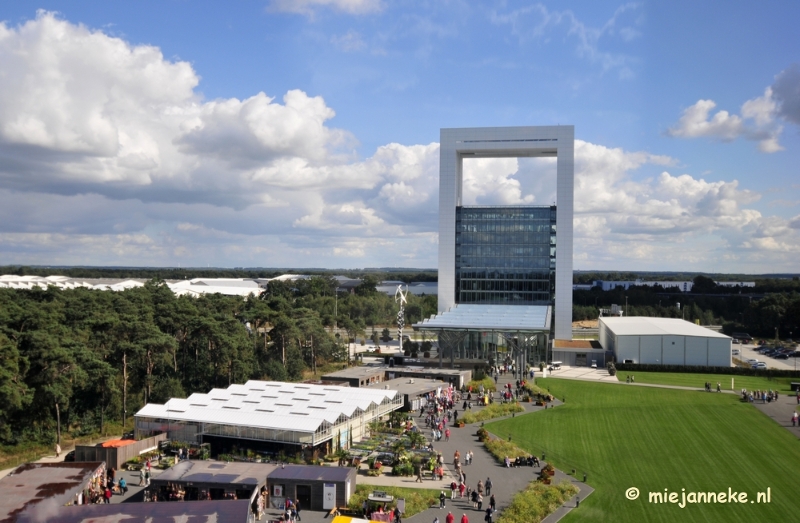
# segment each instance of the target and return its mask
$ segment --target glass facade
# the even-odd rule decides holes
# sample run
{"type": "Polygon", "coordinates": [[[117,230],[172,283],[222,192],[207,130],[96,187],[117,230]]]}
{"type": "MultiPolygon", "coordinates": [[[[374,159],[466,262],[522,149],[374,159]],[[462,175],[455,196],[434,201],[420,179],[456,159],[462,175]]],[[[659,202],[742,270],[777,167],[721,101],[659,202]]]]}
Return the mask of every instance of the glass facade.
{"type": "Polygon", "coordinates": [[[555,290],[556,227],[556,206],[473,206],[456,208],[456,303],[491,304],[553,305],[555,290]]]}

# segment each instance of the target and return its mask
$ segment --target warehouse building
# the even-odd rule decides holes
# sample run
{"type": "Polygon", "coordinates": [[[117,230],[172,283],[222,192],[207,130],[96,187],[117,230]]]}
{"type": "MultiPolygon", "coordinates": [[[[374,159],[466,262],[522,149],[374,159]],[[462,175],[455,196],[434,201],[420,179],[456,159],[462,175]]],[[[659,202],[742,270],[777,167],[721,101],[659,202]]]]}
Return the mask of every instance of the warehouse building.
{"type": "Polygon", "coordinates": [[[731,338],[714,331],[680,319],[643,317],[600,317],[599,322],[599,342],[607,350],[613,351],[617,362],[624,363],[701,366],[717,366],[728,367],[732,365],[731,338]]]}
{"type": "Polygon", "coordinates": [[[329,452],[335,448],[344,447],[368,434],[369,423],[403,407],[403,397],[394,390],[344,387],[336,386],[250,380],[243,385],[232,385],[226,389],[214,389],[207,394],[195,393],[185,399],[171,399],[165,404],[148,404],[135,414],[135,431],[137,439],[165,432],[170,440],[211,444],[213,453],[218,453],[236,446],[276,453],[282,451],[292,452],[309,449],[329,452]]]}

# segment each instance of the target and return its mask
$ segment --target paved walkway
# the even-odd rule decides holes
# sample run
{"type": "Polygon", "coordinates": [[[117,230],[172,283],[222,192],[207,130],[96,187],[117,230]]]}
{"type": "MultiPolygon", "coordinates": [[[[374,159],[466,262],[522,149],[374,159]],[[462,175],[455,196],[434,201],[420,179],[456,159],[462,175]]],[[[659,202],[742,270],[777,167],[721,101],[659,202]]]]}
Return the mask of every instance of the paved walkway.
{"type": "MultiPolygon", "coordinates": [[[[403,519],[414,523],[430,523],[437,517],[443,523],[448,512],[452,512],[456,521],[460,521],[465,513],[471,522],[482,522],[490,497],[485,494],[483,510],[474,509],[471,502],[466,498],[451,500],[449,486],[454,477],[453,456],[456,450],[460,451],[462,458],[469,449],[474,453],[473,464],[463,467],[468,485],[474,488],[479,480],[486,482],[487,477],[491,478],[498,511],[495,518],[510,504],[514,495],[528,486],[539,475],[540,467],[506,468],[497,463],[477,438],[476,433],[480,426],[479,422],[462,428],[452,427],[450,440],[435,442],[434,449],[445,457],[445,476],[443,481],[426,479],[421,483],[415,482],[415,477],[401,477],[382,475],[378,477],[370,477],[359,474],[357,483],[375,485],[377,490],[382,486],[434,489],[444,491],[447,497],[445,509],[438,509],[438,502],[432,507],[412,517],[403,519]]],[[[557,470],[553,483],[558,483],[565,479],[572,481],[579,488],[581,501],[593,492],[592,488],[557,470]]],[[[547,523],[554,523],[576,506],[576,501],[573,497],[560,509],[546,519],[547,523]]],[[[305,511],[302,514],[304,522],[321,523],[328,521],[325,513],[305,511]]],[[[528,413],[544,409],[531,403],[521,403],[528,413]]],[[[508,374],[498,381],[501,386],[515,379],[508,374]]],[[[269,511],[270,519],[279,517],[278,511],[269,511]]],[[[428,436],[428,432],[423,425],[420,429],[428,436]]],[[[460,404],[457,409],[460,415],[463,414],[460,404]]],[[[416,413],[413,420],[422,421],[416,413]]],[[[541,461],[541,467],[545,466],[547,462],[541,461]]],[[[556,408],[562,403],[555,401],[556,408]]],[[[481,409],[473,407],[473,412],[481,409]]]]}
{"type": "Polygon", "coordinates": [[[761,401],[754,401],[753,404],[756,408],[772,419],[777,423],[791,432],[795,436],[800,439],[800,427],[793,427],[791,421],[792,414],[799,406],[795,395],[780,394],[777,400],[767,403],[761,403],[761,401]]]}

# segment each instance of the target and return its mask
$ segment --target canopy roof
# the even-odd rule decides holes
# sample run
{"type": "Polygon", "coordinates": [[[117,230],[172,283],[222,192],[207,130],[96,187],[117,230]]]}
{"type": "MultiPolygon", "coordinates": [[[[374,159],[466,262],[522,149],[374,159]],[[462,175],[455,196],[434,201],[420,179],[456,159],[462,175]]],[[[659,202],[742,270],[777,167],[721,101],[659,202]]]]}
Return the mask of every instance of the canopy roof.
{"type": "Polygon", "coordinates": [[[471,330],[512,332],[531,331],[549,331],[551,323],[551,306],[541,305],[501,305],[479,304],[458,304],[447,311],[436,315],[412,326],[416,330],[471,330]]]}
{"type": "Polygon", "coordinates": [[[301,432],[315,432],[323,423],[334,424],[341,418],[347,419],[354,415],[393,400],[397,395],[397,391],[384,389],[380,390],[309,384],[251,380],[243,385],[235,384],[225,389],[213,389],[207,394],[194,393],[186,399],[171,399],[165,405],[149,404],[142,408],[135,416],[212,423],[216,423],[301,432]]]}

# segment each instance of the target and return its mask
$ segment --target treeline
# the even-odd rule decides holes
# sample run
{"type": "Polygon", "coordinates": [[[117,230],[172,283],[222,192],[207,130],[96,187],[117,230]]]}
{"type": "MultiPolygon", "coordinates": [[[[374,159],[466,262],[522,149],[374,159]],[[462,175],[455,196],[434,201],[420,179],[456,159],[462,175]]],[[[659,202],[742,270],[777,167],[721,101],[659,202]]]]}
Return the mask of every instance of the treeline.
{"type": "MultiPolygon", "coordinates": [[[[162,401],[253,379],[300,380],[306,369],[347,358],[345,338],[331,334],[334,324],[354,338],[369,326],[392,324],[398,310],[393,298],[376,292],[370,281],[357,288],[357,294],[335,295],[335,280],[328,277],[316,277],[297,282],[273,284],[260,299],[208,295],[198,298],[176,296],[159,280],[150,280],[144,287],[118,292],[96,291],[86,289],[62,290],[55,288],[27,290],[0,289],[0,444],[13,445],[26,442],[53,443],[64,430],[75,436],[96,432],[107,420],[129,418],[146,403],[162,401]]],[[[407,325],[435,312],[437,298],[408,296],[407,325]]]]}
{"type": "Polygon", "coordinates": [[[434,282],[438,280],[437,271],[433,270],[428,271],[424,270],[395,271],[371,269],[351,270],[334,270],[291,268],[237,268],[233,269],[219,268],[130,268],[96,267],[36,267],[12,265],[13,266],[0,266],[0,274],[10,274],[20,276],[43,276],[60,275],[75,278],[121,278],[178,280],[200,278],[272,278],[285,274],[297,274],[317,276],[326,276],[339,275],[359,279],[367,277],[377,281],[392,280],[407,282],[434,282]]]}
{"type": "Polygon", "coordinates": [[[773,284],[782,291],[756,294],[742,290],[742,294],[731,294],[731,289],[726,293],[690,293],[666,292],[659,287],[632,287],[627,290],[617,289],[606,291],[596,288],[587,291],[579,290],[573,292],[573,320],[597,319],[599,308],[610,308],[612,304],[621,306],[627,316],[643,316],[681,318],[693,322],[697,319],[703,325],[722,325],[725,333],[746,332],[753,336],[768,338],[779,337],[783,339],[793,336],[800,337],[800,293],[792,287],[793,280],[785,280],[788,290],[777,284],[773,284]]]}

